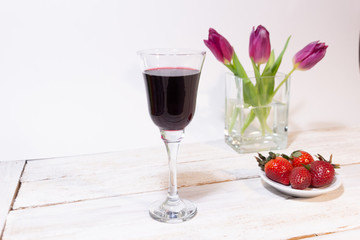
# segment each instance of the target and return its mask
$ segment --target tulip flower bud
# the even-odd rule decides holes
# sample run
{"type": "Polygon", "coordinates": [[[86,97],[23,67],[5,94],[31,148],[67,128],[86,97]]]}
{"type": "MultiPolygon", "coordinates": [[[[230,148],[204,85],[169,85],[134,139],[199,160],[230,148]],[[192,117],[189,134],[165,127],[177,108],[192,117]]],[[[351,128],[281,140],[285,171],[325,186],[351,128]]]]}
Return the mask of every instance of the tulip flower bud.
{"type": "Polygon", "coordinates": [[[271,48],[269,34],[269,33],[264,26],[259,25],[256,30],[255,30],[254,26],[250,36],[249,47],[249,54],[250,56],[256,64],[261,64],[266,63],[270,56],[271,50],[271,48]]]}
{"type": "Polygon", "coordinates": [[[234,53],[234,52],[233,48],[225,38],[214,30],[215,29],[209,28],[209,33],[208,40],[204,40],[205,45],[207,46],[219,61],[225,64],[229,64],[232,60],[234,53]]]}
{"type": "Polygon", "coordinates": [[[319,43],[319,41],[316,41],[309,44],[303,48],[303,49],[296,53],[293,59],[294,68],[298,69],[299,70],[308,70],[312,68],[315,65],[325,56],[326,50],[328,46],[323,43],[319,43]]]}

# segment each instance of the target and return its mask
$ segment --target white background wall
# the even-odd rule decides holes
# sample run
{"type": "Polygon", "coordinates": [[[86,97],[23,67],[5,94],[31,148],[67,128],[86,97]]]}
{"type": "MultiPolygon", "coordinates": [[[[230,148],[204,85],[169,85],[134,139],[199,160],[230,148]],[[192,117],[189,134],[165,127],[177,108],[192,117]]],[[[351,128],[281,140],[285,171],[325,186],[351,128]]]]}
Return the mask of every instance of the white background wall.
{"type": "MultiPolygon", "coordinates": [[[[61,156],[112,151],[162,145],[158,131],[148,116],[144,84],[140,71],[136,50],[159,47],[181,47],[207,50],[203,42],[207,37],[209,27],[214,27],[230,41],[246,68],[250,68],[248,53],[248,40],[252,27],[262,24],[269,30],[273,49],[279,54],[287,37],[293,35],[280,70],[287,73],[292,67],[291,59],[295,53],[311,41],[320,40],[329,45],[327,55],[314,69],[306,72],[294,72],[292,81],[289,131],[327,127],[351,126],[360,124],[359,106],[360,102],[359,49],[360,17],[360,0],[337,0],[260,0],[244,1],[184,0],[180,1],[162,0],[133,0],[129,1],[107,0],[1,0],[0,8],[0,161],[61,156]]],[[[185,143],[218,139],[223,138],[224,74],[226,69],[208,52],[200,82],[196,115],[186,131],[185,143]]]]}

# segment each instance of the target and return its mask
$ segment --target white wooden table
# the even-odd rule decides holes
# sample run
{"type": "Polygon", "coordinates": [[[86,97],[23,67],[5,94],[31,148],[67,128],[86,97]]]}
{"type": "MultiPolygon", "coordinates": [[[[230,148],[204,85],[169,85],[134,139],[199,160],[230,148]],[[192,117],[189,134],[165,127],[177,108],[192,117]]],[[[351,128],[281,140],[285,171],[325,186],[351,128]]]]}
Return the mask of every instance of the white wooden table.
{"type": "Polygon", "coordinates": [[[289,147],[281,152],[289,153],[294,150],[301,149],[328,156],[332,153],[336,162],[341,164],[341,169],[337,170],[342,180],[342,186],[335,191],[313,198],[295,198],[279,193],[260,179],[258,174],[259,168],[252,154],[237,154],[221,141],[199,144],[183,144],[180,148],[178,168],[179,195],[195,202],[198,208],[198,215],[190,221],[179,224],[167,224],[154,221],[148,216],[148,208],[151,202],[166,196],[168,172],[165,148],[141,149],[134,151],[49,159],[0,163],[0,227],[2,239],[7,240],[101,239],[288,239],[360,239],[360,127],[355,127],[290,133],[289,147]]]}

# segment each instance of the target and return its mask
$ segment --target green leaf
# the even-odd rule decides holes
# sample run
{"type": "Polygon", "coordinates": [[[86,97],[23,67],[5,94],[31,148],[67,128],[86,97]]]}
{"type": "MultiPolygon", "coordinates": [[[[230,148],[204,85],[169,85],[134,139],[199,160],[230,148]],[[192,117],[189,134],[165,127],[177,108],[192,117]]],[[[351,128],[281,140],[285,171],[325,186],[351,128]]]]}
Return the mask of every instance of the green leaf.
{"type": "Polygon", "coordinates": [[[255,60],[251,59],[252,65],[253,67],[256,80],[256,83],[255,87],[257,91],[259,100],[260,100],[261,104],[264,104],[264,100],[265,101],[267,96],[265,94],[266,86],[266,82],[263,81],[263,79],[260,74],[259,67],[254,61],[255,60]]]}
{"type": "Polygon", "coordinates": [[[255,76],[257,80],[260,79],[260,73],[259,68],[256,64],[252,58],[251,60],[253,67],[255,75],[255,76]]]}
{"type": "Polygon", "coordinates": [[[243,95],[245,103],[246,103],[252,106],[258,106],[259,103],[258,98],[257,92],[255,87],[251,81],[247,78],[248,79],[242,79],[243,91],[243,95]]]}
{"type": "Polygon", "coordinates": [[[248,128],[251,123],[255,118],[255,116],[256,116],[254,111],[252,108],[250,112],[247,116],[244,122],[244,124],[241,130],[241,134],[244,134],[245,130],[248,128]]]}
{"type": "Polygon", "coordinates": [[[263,80],[264,85],[264,89],[263,91],[265,98],[262,99],[262,103],[265,104],[269,104],[272,100],[272,98],[274,94],[275,80],[274,78],[279,68],[282,61],[283,56],[286,50],[291,37],[292,36],[289,36],[282,51],[275,61],[275,54],[273,50],[272,50],[271,54],[262,74],[262,77],[266,77],[266,81],[263,80]]]}
{"type": "Polygon", "coordinates": [[[282,58],[285,52],[291,37],[292,36],[289,36],[282,51],[271,68],[271,75],[274,76],[275,76],[278,70],[282,60],[282,58]]]}
{"type": "Polygon", "coordinates": [[[240,110],[236,105],[235,108],[233,111],[231,115],[231,119],[228,131],[229,133],[230,135],[236,122],[236,120],[238,117],[238,115],[240,110]]]}
{"type": "Polygon", "coordinates": [[[273,76],[267,76],[264,82],[266,82],[265,94],[266,98],[265,100],[265,104],[269,104],[272,100],[273,93],[274,91],[275,81],[275,77],[273,76]]]}
{"type": "MultiPolygon", "coordinates": [[[[273,49],[272,51],[264,69],[260,79],[258,82],[259,86],[256,86],[258,90],[260,96],[261,102],[262,105],[266,105],[269,104],[269,100],[271,103],[271,100],[272,94],[274,90],[274,86],[275,82],[270,70],[273,65],[275,61],[275,54],[273,49]]],[[[255,74],[256,76],[256,71],[255,74]]]]}
{"type": "Polygon", "coordinates": [[[236,76],[242,79],[243,91],[244,102],[250,105],[255,106],[258,104],[258,97],[257,92],[255,87],[248,77],[236,54],[235,52],[234,54],[233,61],[236,72],[236,76]]]}
{"type": "Polygon", "coordinates": [[[245,70],[244,69],[237,56],[235,52],[234,54],[233,60],[234,64],[234,70],[235,70],[234,74],[239,77],[245,79],[249,78],[248,77],[245,70]]]}
{"type": "Polygon", "coordinates": [[[267,74],[274,63],[275,61],[275,55],[274,50],[272,50],[269,58],[267,62],[263,71],[262,76],[266,75],[267,74]]]}
{"type": "Polygon", "coordinates": [[[229,64],[224,64],[229,70],[235,74],[236,74],[236,71],[233,65],[229,64]]]}

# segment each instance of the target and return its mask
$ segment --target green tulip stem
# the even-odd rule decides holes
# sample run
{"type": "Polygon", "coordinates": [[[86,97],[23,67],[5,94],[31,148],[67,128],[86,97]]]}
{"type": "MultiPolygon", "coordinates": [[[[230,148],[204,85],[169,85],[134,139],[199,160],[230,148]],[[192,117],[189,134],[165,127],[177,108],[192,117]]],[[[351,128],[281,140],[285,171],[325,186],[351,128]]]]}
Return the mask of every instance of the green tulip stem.
{"type": "Polygon", "coordinates": [[[287,81],[290,76],[296,69],[295,66],[285,77],[282,81],[277,87],[274,91],[271,97],[271,99],[274,95],[275,97],[275,95],[282,85],[287,81]]]}
{"type": "Polygon", "coordinates": [[[249,114],[246,118],[245,123],[244,122],[243,126],[241,130],[241,134],[243,135],[244,134],[246,129],[249,127],[250,123],[254,120],[256,115],[254,111],[254,109],[251,109],[250,113],[249,114]]]}
{"type": "Polygon", "coordinates": [[[235,103],[235,105],[234,110],[231,115],[231,119],[228,131],[229,133],[229,135],[232,131],[236,122],[237,116],[238,118],[239,110],[240,110],[238,106],[237,107],[235,103]]]}
{"type": "Polygon", "coordinates": [[[235,81],[237,90],[237,98],[235,104],[234,109],[231,115],[231,119],[228,132],[231,133],[233,129],[240,110],[238,106],[238,104],[240,97],[240,91],[239,78],[235,77],[235,81]]]}
{"type": "MultiPolygon", "coordinates": [[[[237,104],[239,102],[241,91],[240,92],[241,87],[240,85],[239,78],[242,78],[244,82],[246,80],[250,82],[246,73],[237,56],[235,51],[230,64],[225,64],[225,65],[235,76],[235,80],[237,91],[237,97],[235,107],[233,112],[231,116],[231,120],[230,125],[228,130],[229,134],[231,133],[233,129],[237,119],[240,112],[240,110],[237,104]]],[[[244,87],[244,83],[242,83],[243,85],[244,87]]]]}

